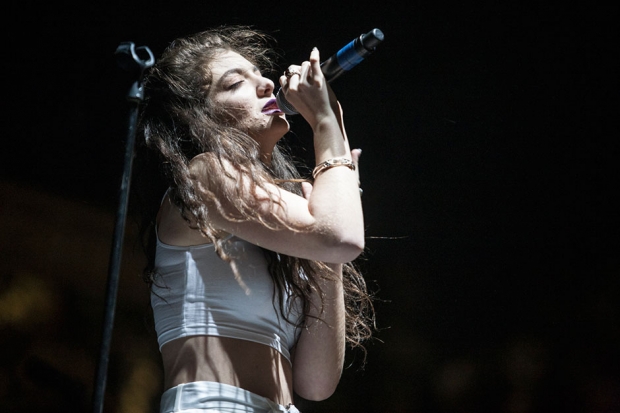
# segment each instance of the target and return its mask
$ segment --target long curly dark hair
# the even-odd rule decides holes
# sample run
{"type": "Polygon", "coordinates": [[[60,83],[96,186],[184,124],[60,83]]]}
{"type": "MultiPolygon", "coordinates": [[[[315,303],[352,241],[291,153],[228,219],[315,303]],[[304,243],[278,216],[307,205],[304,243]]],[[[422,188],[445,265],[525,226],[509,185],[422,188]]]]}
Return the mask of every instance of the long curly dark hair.
{"type": "MultiPolygon", "coordinates": [[[[212,80],[208,65],[221,51],[230,50],[236,52],[258,67],[263,74],[273,75],[277,54],[271,44],[275,42],[271,36],[247,26],[222,26],[174,40],[165,50],[154,66],[148,69],[144,78],[144,97],[137,130],[137,155],[135,159],[134,176],[139,212],[142,218],[142,237],[146,248],[147,262],[143,278],[151,286],[154,280],[155,219],[161,198],[166,190],[174,204],[179,208],[185,219],[213,243],[221,258],[229,259],[222,247],[223,241],[206,218],[207,213],[204,200],[209,199],[219,205],[217,199],[190,174],[189,163],[194,157],[208,151],[217,159],[235,166],[244,178],[249,180],[251,191],[269,182],[301,195],[301,177],[298,164],[283,141],[279,141],[273,153],[270,166],[261,162],[258,143],[232,123],[229,116],[211,102],[208,95],[212,80]]],[[[308,314],[310,307],[310,295],[315,291],[322,293],[318,281],[322,278],[333,278],[333,273],[324,263],[302,259],[264,250],[268,260],[270,273],[275,285],[277,297],[282,297],[285,290],[293,291],[291,296],[302,299],[304,314],[308,314]]],[[[373,299],[359,270],[359,266],[352,262],[343,265],[343,278],[346,312],[346,341],[350,348],[359,348],[366,352],[362,343],[371,338],[375,329],[373,299]]],[[[226,213],[229,219],[258,221],[265,225],[276,227],[285,223],[262,219],[250,196],[240,196],[236,191],[244,191],[244,185],[239,185],[226,195],[234,207],[234,213],[226,213]]],[[[277,299],[283,314],[288,314],[281,299],[277,299]]],[[[225,173],[223,167],[214,170],[213,174],[225,173]]],[[[308,320],[301,320],[301,326],[308,324],[308,320]]]]}

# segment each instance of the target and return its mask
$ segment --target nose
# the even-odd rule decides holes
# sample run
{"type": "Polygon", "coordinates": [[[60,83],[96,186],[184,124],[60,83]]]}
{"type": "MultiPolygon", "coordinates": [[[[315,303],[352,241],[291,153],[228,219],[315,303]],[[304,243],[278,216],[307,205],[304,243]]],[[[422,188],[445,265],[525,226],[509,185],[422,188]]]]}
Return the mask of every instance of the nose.
{"type": "Polygon", "coordinates": [[[271,96],[275,88],[274,82],[271,80],[267,78],[261,76],[261,77],[258,84],[258,92],[260,96],[271,96]]]}

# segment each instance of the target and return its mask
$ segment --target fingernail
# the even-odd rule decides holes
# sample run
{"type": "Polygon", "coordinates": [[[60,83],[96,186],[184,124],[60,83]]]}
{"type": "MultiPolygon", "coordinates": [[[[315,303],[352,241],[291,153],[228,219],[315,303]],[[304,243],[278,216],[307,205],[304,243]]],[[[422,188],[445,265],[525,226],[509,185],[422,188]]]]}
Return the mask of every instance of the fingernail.
{"type": "Polygon", "coordinates": [[[316,51],[319,49],[317,47],[313,47],[312,51],[316,51]]]}

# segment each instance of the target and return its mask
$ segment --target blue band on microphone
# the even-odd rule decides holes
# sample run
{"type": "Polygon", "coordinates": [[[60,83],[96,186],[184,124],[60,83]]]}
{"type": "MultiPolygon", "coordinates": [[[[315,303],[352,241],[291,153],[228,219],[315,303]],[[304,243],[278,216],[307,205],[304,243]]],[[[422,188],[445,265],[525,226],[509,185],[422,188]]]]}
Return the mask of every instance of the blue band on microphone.
{"type": "Polygon", "coordinates": [[[338,63],[343,70],[347,71],[349,70],[361,62],[364,58],[357,53],[354,46],[355,39],[348,44],[337,52],[337,59],[338,63]]]}

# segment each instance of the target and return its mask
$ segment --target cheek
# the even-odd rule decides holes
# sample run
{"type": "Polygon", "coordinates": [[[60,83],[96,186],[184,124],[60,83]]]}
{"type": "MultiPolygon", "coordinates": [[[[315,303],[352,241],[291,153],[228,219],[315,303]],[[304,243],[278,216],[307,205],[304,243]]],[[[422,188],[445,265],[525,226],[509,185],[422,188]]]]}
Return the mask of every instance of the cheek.
{"type": "Polygon", "coordinates": [[[243,125],[251,118],[252,114],[250,107],[248,105],[244,105],[238,102],[228,101],[224,101],[217,103],[219,104],[225,119],[232,124],[243,125]]]}
{"type": "Polygon", "coordinates": [[[239,125],[249,132],[261,133],[265,129],[269,127],[269,121],[263,117],[248,116],[242,119],[239,119],[239,125]]]}

